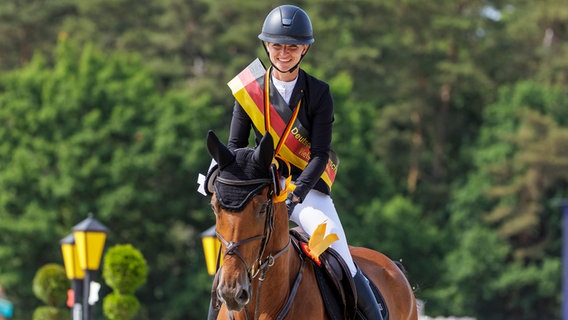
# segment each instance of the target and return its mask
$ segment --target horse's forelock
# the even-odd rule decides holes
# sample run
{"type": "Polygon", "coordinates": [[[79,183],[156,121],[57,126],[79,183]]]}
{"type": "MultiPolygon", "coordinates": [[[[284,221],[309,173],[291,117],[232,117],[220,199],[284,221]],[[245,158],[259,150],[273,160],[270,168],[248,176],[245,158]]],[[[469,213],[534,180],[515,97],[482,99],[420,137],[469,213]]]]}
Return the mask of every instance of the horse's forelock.
{"type": "MultiPolygon", "coordinates": [[[[242,148],[233,150],[235,156],[234,161],[221,169],[219,175],[223,180],[240,181],[244,181],[258,179],[266,179],[270,178],[270,170],[254,161],[254,149],[248,148],[242,148]]],[[[262,183],[246,185],[233,185],[216,181],[215,188],[217,194],[217,198],[221,207],[226,210],[233,211],[242,211],[251,199],[262,190],[266,183],[262,183]]]]}
{"type": "Polygon", "coordinates": [[[247,180],[263,178],[270,178],[270,171],[268,167],[264,167],[263,164],[256,163],[254,155],[255,149],[249,148],[242,148],[234,150],[235,156],[235,160],[232,165],[222,171],[230,171],[230,175],[231,174],[242,180],[247,180]]]}

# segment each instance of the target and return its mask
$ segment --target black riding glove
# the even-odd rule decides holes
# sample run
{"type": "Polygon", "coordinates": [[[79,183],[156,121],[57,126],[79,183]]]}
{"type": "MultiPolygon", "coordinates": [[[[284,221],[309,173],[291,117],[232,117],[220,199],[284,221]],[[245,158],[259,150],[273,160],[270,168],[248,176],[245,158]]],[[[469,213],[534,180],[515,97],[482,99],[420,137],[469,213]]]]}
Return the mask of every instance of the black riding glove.
{"type": "Polygon", "coordinates": [[[290,192],[287,197],[285,201],[286,206],[288,210],[288,213],[289,217],[290,217],[295,207],[298,203],[298,201],[294,201],[293,199],[294,197],[294,193],[292,192],[290,192]]]}

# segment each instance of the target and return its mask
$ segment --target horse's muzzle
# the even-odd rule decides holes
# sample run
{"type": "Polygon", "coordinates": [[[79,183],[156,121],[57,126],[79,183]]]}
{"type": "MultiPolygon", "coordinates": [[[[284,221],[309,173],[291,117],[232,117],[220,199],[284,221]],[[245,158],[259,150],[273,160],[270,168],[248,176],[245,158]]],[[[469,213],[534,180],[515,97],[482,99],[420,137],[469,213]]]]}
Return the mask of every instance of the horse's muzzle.
{"type": "Polygon", "coordinates": [[[225,278],[222,274],[217,289],[217,295],[230,311],[240,311],[250,301],[251,295],[251,284],[245,272],[239,277],[231,275],[225,278]]]}

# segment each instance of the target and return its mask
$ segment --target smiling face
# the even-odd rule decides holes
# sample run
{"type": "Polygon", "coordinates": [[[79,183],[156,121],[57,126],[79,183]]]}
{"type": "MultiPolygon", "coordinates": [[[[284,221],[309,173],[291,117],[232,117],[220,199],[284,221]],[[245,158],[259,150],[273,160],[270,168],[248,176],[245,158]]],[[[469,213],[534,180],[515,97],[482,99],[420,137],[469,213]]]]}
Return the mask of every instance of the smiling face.
{"type": "Polygon", "coordinates": [[[297,77],[299,70],[297,67],[293,72],[287,72],[299,63],[303,55],[307,52],[309,45],[283,44],[264,42],[270,57],[271,63],[276,67],[273,73],[276,79],[283,81],[292,81],[297,77]],[[282,71],[284,72],[277,71],[276,68],[282,71]]]}

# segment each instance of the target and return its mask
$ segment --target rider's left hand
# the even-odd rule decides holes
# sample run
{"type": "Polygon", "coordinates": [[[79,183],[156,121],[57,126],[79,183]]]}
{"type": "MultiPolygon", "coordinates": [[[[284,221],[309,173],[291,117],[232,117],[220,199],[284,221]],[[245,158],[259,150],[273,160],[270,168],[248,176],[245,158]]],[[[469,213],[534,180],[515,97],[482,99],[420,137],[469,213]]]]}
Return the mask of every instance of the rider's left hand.
{"type": "Polygon", "coordinates": [[[285,201],[286,206],[288,210],[288,213],[289,217],[290,217],[295,207],[299,202],[299,198],[292,192],[290,192],[287,197],[285,201]]]}

